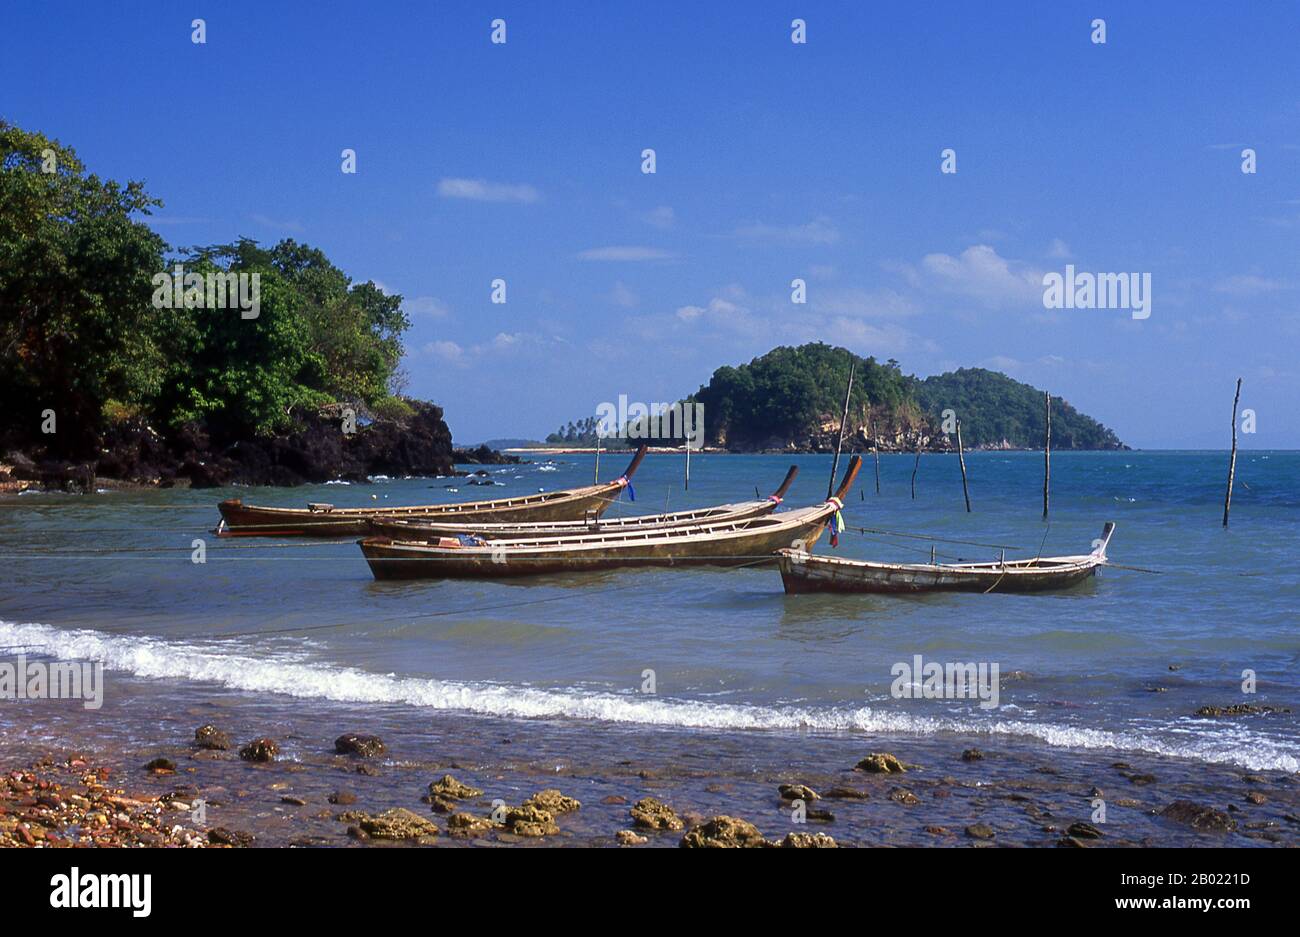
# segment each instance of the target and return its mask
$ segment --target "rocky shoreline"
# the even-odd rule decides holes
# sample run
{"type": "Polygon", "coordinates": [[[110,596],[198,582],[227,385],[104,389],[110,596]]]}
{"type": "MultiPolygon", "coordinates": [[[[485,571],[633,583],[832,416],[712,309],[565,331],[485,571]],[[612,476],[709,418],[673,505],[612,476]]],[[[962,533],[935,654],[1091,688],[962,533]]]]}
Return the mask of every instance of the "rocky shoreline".
{"type": "MultiPolygon", "coordinates": [[[[391,713],[363,732],[328,730],[341,709],[269,723],[260,734],[234,713],[181,734],[182,713],[167,719],[157,743],[32,755],[47,746],[48,732],[0,728],[8,762],[0,787],[0,845],[14,846],[568,846],[723,848],[810,848],[936,845],[940,846],[1141,847],[1172,845],[1300,846],[1300,784],[1295,776],[1169,758],[1041,747],[1015,739],[932,738],[639,732],[607,727],[441,715],[415,726],[391,713]]],[[[78,733],[95,727],[78,719],[78,733]]]]}
{"type": "Polygon", "coordinates": [[[192,425],[165,436],[141,421],[127,421],[115,426],[101,442],[95,454],[72,459],[43,444],[7,448],[0,457],[0,494],[36,490],[88,493],[103,490],[155,488],[210,488],[234,485],[259,486],[293,486],[339,480],[364,483],[373,476],[444,476],[468,474],[455,468],[455,464],[512,464],[521,461],[483,446],[473,449],[454,449],[441,407],[418,401],[407,401],[412,415],[399,419],[379,419],[365,412],[336,405],[299,417],[299,429],[291,434],[221,443],[212,439],[202,427],[192,425]]]}

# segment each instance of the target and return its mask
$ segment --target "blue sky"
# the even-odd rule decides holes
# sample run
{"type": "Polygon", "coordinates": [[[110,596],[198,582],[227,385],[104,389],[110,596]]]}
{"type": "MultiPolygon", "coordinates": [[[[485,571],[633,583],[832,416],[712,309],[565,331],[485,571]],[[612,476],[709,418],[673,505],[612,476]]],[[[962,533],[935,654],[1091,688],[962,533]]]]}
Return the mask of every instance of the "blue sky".
{"type": "Polygon", "coordinates": [[[1258,414],[1249,448],[1300,448],[1300,250],[1300,3],[829,3],[797,1],[741,4],[622,3],[7,4],[0,33],[0,116],[69,143],[98,174],[143,180],[166,203],[153,223],[175,245],[292,237],[319,247],[356,279],[372,279],[407,298],[409,392],[441,403],[457,440],[542,435],[610,400],[672,400],[704,383],[717,366],[744,362],[776,345],[823,339],[927,375],[962,366],[990,366],[1061,395],[1139,447],[1225,446],[1234,379],[1245,378],[1242,404],[1258,414]],[[1041,275],[1069,264],[1091,272],[1150,272],[1152,317],[1135,322],[1125,310],[1045,310],[1041,275]],[[207,19],[207,45],[190,42],[193,17],[207,19]],[[807,304],[789,302],[794,277],[808,281],[807,304]],[[357,151],[357,174],[339,172],[343,148],[357,151]],[[794,17],[807,20],[807,44],[789,41],[794,17]],[[488,41],[493,18],[506,19],[507,43],[488,41]],[[940,173],[942,149],[957,151],[957,174],[940,173]],[[1258,172],[1241,173],[1242,148],[1256,149],[1258,172]],[[507,303],[490,303],[492,279],[506,279],[507,303]],[[656,149],[657,173],[641,173],[641,151],[656,149]],[[1095,17],[1106,19],[1106,44],[1090,41],[1095,17]]]}

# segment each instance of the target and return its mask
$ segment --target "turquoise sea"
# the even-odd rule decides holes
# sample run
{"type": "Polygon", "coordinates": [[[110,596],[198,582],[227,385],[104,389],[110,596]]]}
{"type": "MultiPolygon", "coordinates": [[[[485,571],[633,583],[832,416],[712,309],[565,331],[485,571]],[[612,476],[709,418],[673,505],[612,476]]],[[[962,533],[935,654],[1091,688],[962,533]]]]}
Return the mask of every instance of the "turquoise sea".
{"type": "MultiPolygon", "coordinates": [[[[851,557],[925,561],[934,545],[941,559],[993,559],[998,549],[948,541],[1008,545],[1008,556],[1086,552],[1108,519],[1118,524],[1109,555],[1117,567],[1069,593],[1036,596],[786,597],[775,569],[632,570],[504,582],[447,581],[375,583],[353,542],[219,540],[211,536],[218,499],[236,495],[260,503],[406,504],[475,499],[590,483],[594,466],[586,455],[488,469],[495,486],[468,486],[463,479],[376,479],[369,485],[332,484],[308,488],[23,495],[0,504],[0,649],[106,662],[108,689],[134,701],[114,715],[114,732],[144,741],[159,717],[219,689],[227,707],[266,714],[329,703],[363,717],[370,706],[416,731],[434,711],[634,732],[699,732],[882,734],[900,739],[956,733],[1056,750],[1161,755],[1256,770],[1300,770],[1300,627],[1300,453],[1241,452],[1230,529],[1221,526],[1225,452],[1055,453],[1051,525],[1041,521],[1041,453],[978,452],[967,455],[974,511],[965,513],[956,457],[926,454],[921,460],[915,501],[910,494],[912,455],[882,455],[878,495],[870,456],[845,508],[846,531],[836,552],[851,557]],[[980,708],[978,700],[895,699],[891,668],[920,654],[925,661],[995,663],[1001,675],[997,708],[980,708]],[[1293,712],[1231,718],[1198,718],[1198,707],[1236,703],[1285,708],[1293,712]],[[204,540],[206,563],[192,563],[195,539],[204,540]]],[[[615,504],[614,515],[742,500],[775,487],[792,461],[802,468],[786,505],[814,504],[825,496],[830,457],[694,455],[687,492],[680,455],[651,455],[635,479],[636,502],[615,504]]],[[[616,475],[627,456],[605,454],[601,475],[616,475]]]]}

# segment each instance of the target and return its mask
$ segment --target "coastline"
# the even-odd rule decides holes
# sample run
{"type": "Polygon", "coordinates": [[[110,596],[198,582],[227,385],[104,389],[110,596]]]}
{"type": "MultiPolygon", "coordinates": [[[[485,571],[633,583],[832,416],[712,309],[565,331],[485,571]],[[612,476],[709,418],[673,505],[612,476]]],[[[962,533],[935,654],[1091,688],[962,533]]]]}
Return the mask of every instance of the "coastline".
{"type": "MultiPolygon", "coordinates": [[[[48,781],[74,756],[106,771],[113,784],[156,813],[167,813],[169,802],[206,805],[202,823],[177,807],[169,845],[200,839],[221,845],[348,847],[400,844],[678,847],[694,828],[718,832],[708,821],[727,816],[754,825],[766,846],[782,843],[789,833],[826,834],[840,847],[913,846],[1030,846],[1115,847],[1300,845],[1300,785],[1294,775],[1160,756],[1054,747],[1019,739],[940,734],[916,737],[889,734],[648,729],[555,720],[511,720],[458,713],[269,699],[254,709],[231,707],[231,693],[214,689],[142,734],[117,735],[117,703],[95,713],[29,702],[5,710],[9,720],[0,730],[5,775],[43,761],[48,781]],[[682,827],[649,830],[632,820],[632,806],[648,796],[671,808],[682,827]],[[259,736],[276,739],[280,754],[265,764],[242,759],[238,749],[259,736]],[[382,738],[383,753],[369,757],[337,752],[341,735],[382,738]],[[194,729],[211,723],[230,740],[226,751],[196,747],[194,729]],[[896,756],[905,772],[875,772],[854,767],[878,752],[896,756]],[[463,797],[430,795],[429,787],[448,775],[477,792],[463,797]],[[494,824],[491,818],[531,804],[535,826],[494,824]],[[806,812],[801,823],[783,785],[802,785],[806,812]],[[549,802],[549,819],[535,815],[549,802]]],[[[38,807],[15,808],[0,802],[0,839],[17,846],[11,827],[38,807]]],[[[796,836],[790,845],[828,845],[823,838],[796,836]]],[[[437,790],[458,791],[445,781],[437,790]]]]}

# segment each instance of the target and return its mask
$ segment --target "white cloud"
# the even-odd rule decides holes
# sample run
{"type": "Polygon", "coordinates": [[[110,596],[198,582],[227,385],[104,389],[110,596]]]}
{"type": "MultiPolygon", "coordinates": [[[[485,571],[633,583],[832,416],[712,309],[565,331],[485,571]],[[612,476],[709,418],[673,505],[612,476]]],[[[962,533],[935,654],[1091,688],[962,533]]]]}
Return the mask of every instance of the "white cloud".
{"type": "Polygon", "coordinates": [[[541,195],[533,186],[525,184],[510,184],[490,182],[484,179],[475,179],[446,177],[439,181],[437,190],[440,197],[492,202],[508,202],[531,203],[538,201],[541,195]]]}
{"type": "Polygon", "coordinates": [[[762,223],[755,223],[738,226],[735,231],[736,236],[749,239],[793,243],[826,245],[836,243],[841,235],[830,219],[824,216],[820,216],[807,223],[798,225],[779,226],[762,223]]]}
{"type": "MultiPolygon", "coordinates": [[[[420,296],[403,302],[403,310],[412,316],[426,316],[432,318],[445,318],[450,312],[450,307],[442,301],[432,296],[420,296]]],[[[384,289],[386,293],[391,291],[384,289]]]]}
{"type": "Polygon", "coordinates": [[[609,261],[640,262],[669,259],[675,256],[670,252],[655,248],[636,246],[609,246],[583,250],[577,255],[579,259],[590,261],[609,261]]]}
{"type": "Polygon", "coordinates": [[[659,206],[647,212],[642,215],[642,220],[651,225],[663,229],[667,229],[672,227],[675,223],[675,214],[674,209],[670,206],[659,206]]]}
{"type": "Polygon", "coordinates": [[[1068,245],[1061,238],[1054,238],[1049,246],[1047,253],[1048,257],[1054,259],[1070,259],[1073,255],[1068,245]]]}
{"type": "Polygon", "coordinates": [[[1006,259],[998,255],[995,249],[987,245],[973,245],[956,257],[941,253],[925,255],[911,280],[917,285],[978,300],[990,307],[1032,303],[1041,306],[1043,271],[1031,267],[1024,262],[1006,259]]]}
{"type": "Polygon", "coordinates": [[[447,363],[459,364],[463,361],[464,351],[460,345],[453,341],[434,341],[423,346],[422,351],[447,363]]]}

